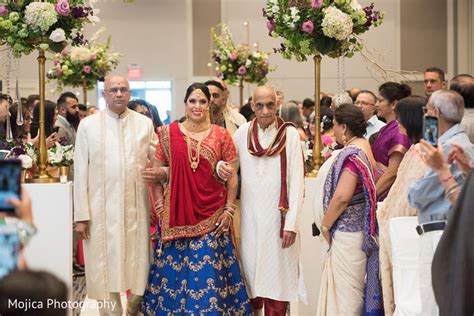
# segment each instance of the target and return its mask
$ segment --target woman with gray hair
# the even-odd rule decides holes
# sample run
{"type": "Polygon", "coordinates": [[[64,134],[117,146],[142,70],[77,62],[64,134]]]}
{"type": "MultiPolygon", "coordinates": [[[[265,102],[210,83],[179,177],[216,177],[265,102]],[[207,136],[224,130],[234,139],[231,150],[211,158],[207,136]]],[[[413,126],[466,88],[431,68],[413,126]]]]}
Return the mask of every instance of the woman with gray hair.
{"type": "Polygon", "coordinates": [[[304,129],[304,121],[298,106],[295,102],[291,101],[290,101],[280,107],[280,117],[286,122],[290,122],[294,124],[300,135],[300,140],[303,141],[307,141],[307,137],[306,133],[304,129]]]}

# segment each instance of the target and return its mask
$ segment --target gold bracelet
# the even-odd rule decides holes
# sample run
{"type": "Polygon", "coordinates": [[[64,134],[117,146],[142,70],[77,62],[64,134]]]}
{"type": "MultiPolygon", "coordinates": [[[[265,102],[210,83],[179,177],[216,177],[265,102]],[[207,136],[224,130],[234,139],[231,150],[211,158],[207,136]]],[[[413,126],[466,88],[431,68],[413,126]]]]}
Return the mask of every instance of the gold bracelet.
{"type": "Polygon", "coordinates": [[[234,214],[226,210],[225,209],[224,214],[228,215],[232,220],[234,218],[234,214]]]}
{"type": "Polygon", "coordinates": [[[228,208],[236,209],[237,207],[237,205],[233,203],[226,202],[224,206],[225,207],[230,207],[228,208]]]}

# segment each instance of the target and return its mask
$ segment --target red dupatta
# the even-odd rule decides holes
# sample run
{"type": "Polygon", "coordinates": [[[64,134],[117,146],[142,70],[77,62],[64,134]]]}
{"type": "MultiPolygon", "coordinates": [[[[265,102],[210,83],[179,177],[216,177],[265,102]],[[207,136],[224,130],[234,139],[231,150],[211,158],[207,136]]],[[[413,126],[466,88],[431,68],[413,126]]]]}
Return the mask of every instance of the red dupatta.
{"type": "MultiPolygon", "coordinates": [[[[161,226],[161,237],[163,242],[170,240],[200,236],[214,230],[218,217],[222,214],[227,195],[227,191],[223,182],[219,179],[214,171],[218,160],[230,161],[235,159],[236,152],[229,134],[217,126],[212,124],[210,134],[201,142],[200,161],[197,168],[193,173],[188,157],[188,146],[184,135],[180,129],[178,123],[173,123],[160,129],[159,134],[160,143],[157,148],[157,158],[170,166],[170,182],[165,192],[164,203],[164,211],[160,214],[161,226]],[[225,154],[228,157],[220,157],[225,154]]],[[[191,139],[193,155],[196,155],[197,140],[191,139]]]]}
{"type": "Polygon", "coordinates": [[[281,179],[281,185],[279,201],[279,209],[281,212],[281,219],[280,236],[282,238],[285,221],[285,214],[289,207],[287,191],[287,166],[286,143],[286,128],[290,126],[295,126],[291,123],[282,121],[284,120],[277,116],[276,120],[277,128],[277,132],[274,138],[266,149],[263,148],[259,142],[258,137],[258,128],[256,120],[255,118],[249,126],[247,138],[248,150],[251,154],[258,157],[280,155],[281,179]]]}

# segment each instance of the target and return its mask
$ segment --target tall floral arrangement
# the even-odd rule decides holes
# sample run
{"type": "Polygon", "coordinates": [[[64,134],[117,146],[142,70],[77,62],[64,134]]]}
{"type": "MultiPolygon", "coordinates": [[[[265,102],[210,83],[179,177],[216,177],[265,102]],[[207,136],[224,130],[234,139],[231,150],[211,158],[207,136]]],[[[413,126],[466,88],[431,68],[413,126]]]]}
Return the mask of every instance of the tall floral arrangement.
{"type": "Polygon", "coordinates": [[[289,59],[294,58],[299,61],[305,61],[308,55],[326,55],[330,57],[351,57],[363,48],[363,44],[358,36],[373,27],[377,27],[382,23],[384,14],[374,9],[374,4],[363,8],[356,0],[267,0],[266,6],[263,10],[263,14],[267,19],[267,26],[270,36],[281,39],[281,46],[274,52],[280,52],[284,58],[289,59]]]}
{"type": "Polygon", "coordinates": [[[216,47],[212,56],[218,67],[217,75],[230,84],[236,84],[241,81],[261,85],[267,81],[267,74],[275,69],[269,68],[269,53],[261,50],[252,50],[247,44],[234,44],[230,30],[226,25],[221,25],[221,34],[219,35],[212,28],[212,37],[216,47]]]}
{"type": "Polygon", "coordinates": [[[117,66],[121,55],[118,53],[112,53],[108,51],[110,46],[111,39],[110,35],[105,43],[101,43],[99,39],[104,30],[102,29],[92,37],[88,44],[70,48],[72,49],[64,48],[61,53],[56,54],[51,58],[55,66],[47,72],[48,79],[56,79],[58,84],[58,90],[65,86],[80,87],[85,87],[88,91],[95,87],[97,81],[101,80],[117,66]]]}
{"type": "Polygon", "coordinates": [[[19,57],[30,54],[33,50],[51,50],[59,53],[63,48],[69,44],[79,45],[85,42],[82,29],[85,23],[94,23],[99,21],[96,15],[97,10],[94,10],[89,0],[46,0],[42,1],[22,0],[10,0],[5,3],[0,5],[0,45],[6,45],[10,46],[15,57],[19,57]]]}

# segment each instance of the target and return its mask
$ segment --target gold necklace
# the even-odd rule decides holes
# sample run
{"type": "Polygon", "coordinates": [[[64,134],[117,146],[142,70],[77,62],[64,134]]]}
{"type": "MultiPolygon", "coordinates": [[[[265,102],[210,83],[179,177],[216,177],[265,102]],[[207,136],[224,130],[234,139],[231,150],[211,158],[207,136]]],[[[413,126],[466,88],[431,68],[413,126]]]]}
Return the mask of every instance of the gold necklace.
{"type": "Polygon", "coordinates": [[[192,171],[195,172],[198,167],[200,158],[200,153],[201,141],[198,141],[198,143],[196,147],[196,156],[194,156],[192,155],[192,151],[191,140],[188,134],[186,132],[186,138],[188,154],[188,160],[189,160],[192,171]]]}
{"type": "MultiPolygon", "coordinates": [[[[183,121],[183,125],[186,130],[194,134],[199,133],[205,131],[209,128],[211,124],[210,123],[203,127],[199,128],[200,127],[199,125],[197,126],[193,123],[190,123],[187,119],[184,123],[183,121]],[[191,124],[192,126],[192,128],[187,127],[186,125],[190,125],[191,124]]],[[[206,123],[208,123],[207,121],[206,123]]]]}
{"type": "Polygon", "coordinates": [[[345,146],[347,146],[354,140],[358,138],[359,137],[355,136],[353,137],[348,141],[346,142],[345,146]]]}
{"type": "MultiPolygon", "coordinates": [[[[198,167],[200,160],[200,153],[201,145],[203,138],[202,139],[198,141],[196,148],[196,156],[193,156],[192,151],[192,142],[190,137],[189,136],[189,132],[185,126],[183,125],[185,132],[184,132],[186,139],[188,155],[188,160],[190,164],[192,171],[195,172],[198,167]]],[[[197,132],[198,133],[205,131],[210,127],[208,125],[207,129],[197,132]]]]}

